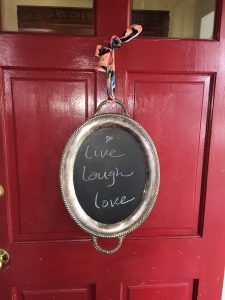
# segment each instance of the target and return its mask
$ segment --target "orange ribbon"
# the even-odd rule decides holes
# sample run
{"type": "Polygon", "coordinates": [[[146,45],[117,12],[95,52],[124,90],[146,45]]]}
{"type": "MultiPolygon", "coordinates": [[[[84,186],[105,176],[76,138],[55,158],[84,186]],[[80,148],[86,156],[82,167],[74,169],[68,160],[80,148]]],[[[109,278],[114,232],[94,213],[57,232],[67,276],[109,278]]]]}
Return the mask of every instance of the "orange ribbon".
{"type": "Polygon", "coordinates": [[[116,85],[115,76],[115,57],[114,50],[120,48],[122,44],[123,43],[128,42],[139,35],[142,31],[142,26],[137,24],[136,24],[129,26],[124,34],[121,38],[115,35],[112,36],[108,47],[105,47],[101,45],[97,45],[96,49],[95,56],[100,58],[98,63],[95,69],[98,71],[104,72],[106,73],[107,81],[107,95],[109,100],[114,100],[115,98],[115,89],[116,85]]]}

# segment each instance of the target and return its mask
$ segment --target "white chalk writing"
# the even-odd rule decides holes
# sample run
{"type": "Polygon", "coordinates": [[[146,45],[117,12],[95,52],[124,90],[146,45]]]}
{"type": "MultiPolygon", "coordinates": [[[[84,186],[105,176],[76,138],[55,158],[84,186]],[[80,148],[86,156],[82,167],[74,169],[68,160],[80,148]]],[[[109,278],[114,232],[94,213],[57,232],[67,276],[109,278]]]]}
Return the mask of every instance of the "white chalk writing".
{"type": "Polygon", "coordinates": [[[113,169],[109,171],[99,172],[89,172],[86,170],[86,166],[83,166],[82,179],[85,181],[104,180],[108,180],[109,182],[109,184],[105,186],[109,187],[113,186],[116,182],[117,177],[129,177],[134,175],[134,171],[132,171],[129,173],[124,173],[121,171],[116,167],[113,169]]]}
{"type": "Polygon", "coordinates": [[[98,148],[92,151],[89,149],[90,147],[91,146],[87,145],[85,153],[85,158],[90,160],[91,159],[96,158],[100,158],[104,159],[106,157],[116,158],[121,157],[126,155],[124,154],[117,154],[115,149],[110,149],[112,150],[107,149],[103,150],[104,149],[98,149],[98,148]]]}
{"type": "Polygon", "coordinates": [[[109,141],[113,140],[113,137],[111,136],[106,136],[106,143],[111,142],[109,141]]]}
{"type": "Polygon", "coordinates": [[[108,200],[104,199],[100,200],[99,197],[99,193],[97,192],[95,196],[95,207],[99,209],[103,208],[112,207],[112,208],[119,205],[125,205],[129,203],[130,202],[135,200],[135,197],[130,198],[132,199],[127,199],[127,196],[124,195],[115,197],[115,199],[110,199],[108,200]]]}

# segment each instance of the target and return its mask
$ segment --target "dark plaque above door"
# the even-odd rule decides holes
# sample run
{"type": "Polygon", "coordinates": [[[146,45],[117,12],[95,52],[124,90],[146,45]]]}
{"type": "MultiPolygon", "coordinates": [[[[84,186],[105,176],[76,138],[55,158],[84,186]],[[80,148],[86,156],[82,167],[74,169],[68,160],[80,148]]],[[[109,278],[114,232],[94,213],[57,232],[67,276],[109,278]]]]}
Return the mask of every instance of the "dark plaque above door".
{"type": "Polygon", "coordinates": [[[153,142],[145,130],[125,113],[125,115],[115,114],[101,114],[97,113],[95,116],[82,125],[72,136],[66,146],[61,163],[61,172],[60,176],[63,198],[66,206],[71,216],[82,228],[93,236],[95,247],[99,250],[106,253],[112,253],[118,250],[124,236],[139,226],[147,217],[154,205],[157,196],[159,185],[159,164],[157,154],[153,142]],[[99,247],[97,243],[96,237],[102,237],[107,238],[118,237],[120,241],[119,245],[113,250],[104,250],[99,247]]]}

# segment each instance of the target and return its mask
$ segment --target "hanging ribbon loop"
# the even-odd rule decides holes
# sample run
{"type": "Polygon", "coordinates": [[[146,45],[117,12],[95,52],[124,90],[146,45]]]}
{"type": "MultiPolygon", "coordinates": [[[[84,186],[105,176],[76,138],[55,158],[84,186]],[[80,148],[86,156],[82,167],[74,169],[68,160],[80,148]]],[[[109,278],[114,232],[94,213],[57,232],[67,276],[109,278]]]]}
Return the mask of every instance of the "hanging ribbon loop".
{"type": "Polygon", "coordinates": [[[104,72],[106,73],[107,81],[107,96],[109,100],[114,100],[115,98],[116,79],[115,70],[115,55],[114,51],[122,46],[122,43],[128,42],[139,35],[142,31],[142,26],[137,24],[134,24],[127,28],[126,32],[124,34],[121,38],[115,35],[112,36],[109,44],[107,48],[101,45],[97,45],[96,50],[95,56],[100,58],[98,63],[95,69],[98,71],[104,72]]]}

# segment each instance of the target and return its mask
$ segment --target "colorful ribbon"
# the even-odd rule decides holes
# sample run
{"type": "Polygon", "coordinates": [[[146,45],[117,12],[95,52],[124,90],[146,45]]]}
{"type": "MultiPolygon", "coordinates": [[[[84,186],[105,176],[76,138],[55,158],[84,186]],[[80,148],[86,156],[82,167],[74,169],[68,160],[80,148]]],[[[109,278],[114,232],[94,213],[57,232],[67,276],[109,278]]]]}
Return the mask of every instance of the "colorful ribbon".
{"type": "Polygon", "coordinates": [[[115,98],[116,77],[115,74],[115,57],[114,50],[121,47],[123,43],[128,42],[139,35],[142,31],[142,26],[137,24],[134,24],[127,28],[126,32],[124,34],[121,38],[115,35],[112,36],[109,44],[107,48],[101,45],[97,45],[96,50],[95,56],[100,58],[100,59],[95,69],[99,71],[104,72],[106,73],[107,81],[107,95],[109,100],[114,100],[115,98]]]}

